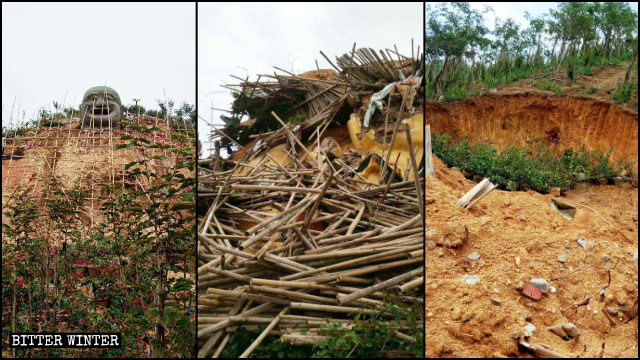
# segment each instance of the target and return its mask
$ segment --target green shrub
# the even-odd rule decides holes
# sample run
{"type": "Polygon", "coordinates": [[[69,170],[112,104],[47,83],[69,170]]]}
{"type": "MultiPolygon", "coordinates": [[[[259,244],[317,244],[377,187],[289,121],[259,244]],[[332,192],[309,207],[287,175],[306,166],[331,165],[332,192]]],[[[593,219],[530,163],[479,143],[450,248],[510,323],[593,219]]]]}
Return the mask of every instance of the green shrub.
{"type": "Polygon", "coordinates": [[[448,101],[455,101],[465,99],[467,96],[466,92],[463,89],[459,88],[451,91],[445,94],[445,100],[448,101]]]}
{"type": "Polygon", "coordinates": [[[623,169],[628,169],[629,165],[622,162],[613,163],[610,158],[613,151],[613,147],[607,151],[600,149],[589,151],[583,146],[576,150],[572,149],[565,150],[562,155],[555,157],[548,153],[546,145],[540,143],[535,152],[523,148],[513,147],[500,153],[488,143],[470,144],[468,139],[464,139],[458,142],[453,141],[448,135],[439,134],[432,137],[434,154],[449,166],[455,166],[476,175],[487,177],[504,189],[508,187],[508,183],[514,181],[520,188],[525,185],[532,189],[542,193],[547,193],[551,187],[568,188],[579,173],[584,173],[588,179],[609,178],[619,175],[623,169]]]}
{"type": "Polygon", "coordinates": [[[589,76],[593,75],[593,74],[590,67],[588,66],[584,66],[580,68],[579,73],[580,74],[586,75],[589,76]]]}
{"type": "Polygon", "coordinates": [[[551,80],[536,80],[532,82],[532,86],[535,87],[536,87],[542,90],[551,90],[552,86],[552,84],[551,80]]]}
{"type": "MultiPolygon", "coordinates": [[[[423,312],[422,305],[407,306],[401,303],[395,304],[398,300],[388,299],[383,302],[382,315],[371,316],[360,313],[354,316],[355,324],[350,328],[342,326],[338,323],[328,323],[321,327],[318,333],[328,338],[313,345],[293,345],[281,342],[277,336],[267,336],[253,352],[251,357],[304,358],[377,358],[384,357],[384,351],[390,351],[402,353],[405,357],[410,356],[420,358],[424,357],[424,343],[423,312]],[[416,339],[413,343],[398,339],[394,334],[395,328],[392,323],[403,322],[407,325],[402,329],[403,333],[416,339]]],[[[226,346],[219,356],[223,358],[238,358],[263,330],[250,332],[243,328],[239,328],[236,332],[232,333],[226,346]]]]}
{"type": "MultiPolygon", "coordinates": [[[[633,91],[634,91],[633,86],[632,84],[624,84],[616,88],[612,93],[612,97],[614,101],[619,104],[627,103],[630,98],[633,91]]],[[[636,87],[636,91],[637,93],[637,89],[636,87]]]]}

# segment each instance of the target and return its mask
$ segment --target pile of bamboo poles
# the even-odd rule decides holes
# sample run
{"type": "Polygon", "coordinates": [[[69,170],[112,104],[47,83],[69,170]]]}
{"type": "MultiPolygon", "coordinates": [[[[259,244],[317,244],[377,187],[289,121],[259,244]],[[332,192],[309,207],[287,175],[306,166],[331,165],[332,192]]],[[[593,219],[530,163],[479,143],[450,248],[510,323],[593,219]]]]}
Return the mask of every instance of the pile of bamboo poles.
{"type": "MultiPolygon", "coordinates": [[[[247,151],[244,159],[226,160],[215,170],[199,166],[198,201],[208,205],[208,211],[199,215],[198,236],[198,336],[199,356],[219,356],[227,344],[232,333],[241,327],[251,330],[263,329],[260,335],[241,356],[248,357],[267,335],[277,335],[283,341],[295,344],[313,344],[327,337],[323,329],[328,321],[350,328],[356,323],[353,316],[358,313],[377,314],[384,313],[383,301],[390,293],[409,303],[422,304],[422,293],[412,291],[423,284],[423,220],[418,199],[424,180],[393,182],[392,177],[381,185],[369,183],[337,158],[326,155],[318,145],[317,157],[295,136],[288,125],[282,127],[294,141],[287,150],[289,161],[278,161],[266,152],[247,151]],[[247,162],[257,156],[260,160],[252,166],[247,162]]],[[[413,325],[399,320],[391,324],[397,337],[406,341],[414,339],[407,335],[413,325]]]]}
{"type": "MultiPolygon", "coordinates": [[[[402,80],[408,77],[421,74],[423,70],[422,59],[419,46],[414,56],[413,40],[411,57],[401,55],[396,48],[377,51],[369,48],[357,49],[355,42],[351,52],[335,58],[335,64],[321,50],[320,53],[328,62],[335,71],[331,77],[324,76],[316,61],[317,77],[297,75],[277,67],[273,67],[281,73],[260,74],[255,82],[230,75],[241,82],[222,86],[240,95],[241,101],[237,101],[231,113],[235,116],[245,116],[250,103],[254,108],[268,109],[271,103],[277,100],[292,102],[286,113],[279,113],[284,119],[294,114],[301,114],[305,120],[300,125],[300,132],[314,135],[317,127],[324,129],[343,106],[352,91],[370,95],[380,90],[389,83],[402,80]],[[295,102],[295,94],[302,94],[303,101],[295,102]]],[[[287,131],[280,129],[258,135],[265,139],[264,144],[270,146],[280,143],[287,137],[287,131]]],[[[209,141],[219,141],[225,137],[224,129],[216,129],[212,132],[209,141]]],[[[268,110],[260,117],[267,117],[266,121],[272,121],[268,110]]]]}

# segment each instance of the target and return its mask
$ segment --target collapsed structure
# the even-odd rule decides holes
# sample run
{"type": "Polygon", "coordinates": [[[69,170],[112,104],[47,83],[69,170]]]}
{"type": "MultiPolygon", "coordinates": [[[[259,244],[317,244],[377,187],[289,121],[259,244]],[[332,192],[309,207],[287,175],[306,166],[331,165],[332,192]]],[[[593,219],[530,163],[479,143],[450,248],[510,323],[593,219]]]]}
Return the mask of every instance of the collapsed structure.
{"type": "MultiPolygon", "coordinates": [[[[414,294],[410,291],[423,283],[423,236],[424,206],[422,198],[424,164],[423,123],[422,58],[403,56],[391,50],[356,49],[355,45],[352,51],[332,61],[321,52],[334,70],[319,69],[298,75],[279,69],[282,74],[260,75],[255,82],[243,78],[239,84],[227,86],[235,93],[232,113],[223,129],[213,128],[211,139],[216,145],[216,153],[210,158],[199,161],[198,218],[199,356],[219,356],[229,340],[230,333],[241,327],[252,329],[266,328],[242,356],[249,356],[267,335],[279,335],[281,340],[294,344],[313,344],[325,338],[327,321],[349,327],[356,322],[349,314],[382,312],[385,298],[395,292],[403,302],[423,304],[422,293],[414,294]],[[230,156],[224,159],[219,152],[225,147],[230,156]]],[[[398,321],[393,324],[395,336],[405,341],[415,341],[408,333],[416,324],[398,321]]]]}

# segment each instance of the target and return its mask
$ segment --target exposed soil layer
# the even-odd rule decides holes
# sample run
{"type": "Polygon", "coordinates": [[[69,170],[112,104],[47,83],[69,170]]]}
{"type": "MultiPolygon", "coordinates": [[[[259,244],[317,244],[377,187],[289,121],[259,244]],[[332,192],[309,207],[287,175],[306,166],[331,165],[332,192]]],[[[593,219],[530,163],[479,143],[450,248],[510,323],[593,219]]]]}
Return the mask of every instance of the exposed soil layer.
{"type": "Polygon", "coordinates": [[[425,111],[427,124],[431,125],[432,134],[446,133],[453,136],[456,141],[469,136],[474,143],[489,141],[501,151],[512,145],[523,147],[534,146],[540,142],[554,149],[556,153],[568,148],[577,148],[583,144],[589,149],[602,148],[606,150],[614,144],[613,159],[625,160],[632,156],[637,162],[638,152],[638,115],[627,111],[616,105],[591,99],[562,96],[546,95],[538,93],[521,93],[508,95],[488,95],[451,103],[441,102],[427,102],[425,111]]]}
{"type": "MultiPolygon", "coordinates": [[[[596,210],[610,222],[610,226],[592,211],[579,206],[574,220],[567,220],[549,207],[549,196],[533,192],[517,192],[493,191],[468,211],[456,206],[456,201],[475,185],[458,172],[449,170],[439,159],[434,158],[435,178],[426,177],[426,245],[425,253],[426,357],[534,357],[531,353],[519,347],[511,336],[524,333],[524,327],[529,321],[537,328],[529,342],[546,345],[552,350],[571,357],[637,357],[638,317],[623,325],[613,328],[603,313],[606,308],[628,306],[637,313],[638,275],[637,263],[632,258],[638,247],[638,190],[629,184],[622,186],[593,186],[587,192],[569,191],[566,199],[588,206],[596,210]],[[524,297],[517,288],[519,283],[527,284],[532,278],[544,278],[558,290],[553,293],[549,292],[536,301],[524,297]],[[545,328],[567,322],[573,322],[583,335],[566,342],[545,328]],[[611,285],[602,295],[594,296],[588,304],[574,309],[563,310],[596,292],[608,283],[607,264],[617,264],[611,272],[611,285]],[[478,276],[479,282],[473,286],[461,280],[465,275],[478,276]],[[576,239],[583,239],[591,243],[584,250],[576,239]],[[480,256],[478,260],[471,260],[467,257],[474,252],[480,256]],[[557,257],[562,254],[568,258],[564,264],[557,257]],[[568,274],[576,271],[553,282],[552,277],[568,274]],[[604,262],[605,255],[609,255],[609,262],[604,262]]],[[[477,106],[490,106],[480,98],[467,103],[471,114],[479,114],[477,106]]],[[[620,312],[611,319],[620,324],[634,314],[620,312]]],[[[505,99],[500,99],[494,107],[496,113],[506,107],[505,99]]],[[[465,108],[453,108],[453,114],[461,114],[465,108]]],[[[529,100],[530,106],[538,101],[544,103],[545,99],[529,100]]],[[[461,124],[470,124],[459,118],[451,118],[461,124]]],[[[524,97],[511,100],[526,104],[524,97]]],[[[436,125],[441,126],[444,118],[438,118],[436,125]]],[[[487,128],[486,137],[492,133],[487,128]]]]}

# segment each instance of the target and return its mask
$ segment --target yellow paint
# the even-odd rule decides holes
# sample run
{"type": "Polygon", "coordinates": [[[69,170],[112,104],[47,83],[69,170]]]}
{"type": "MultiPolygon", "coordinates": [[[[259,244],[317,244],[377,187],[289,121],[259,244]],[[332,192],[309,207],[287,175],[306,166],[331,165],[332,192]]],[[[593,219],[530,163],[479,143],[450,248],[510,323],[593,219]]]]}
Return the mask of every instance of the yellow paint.
{"type": "Polygon", "coordinates": [[[365,178],[370,182],[375,184],[379,184],[380,182],[380,174],[381,168],[377,162],[376,163],[376,158],[371,158],[367,167],[361,172],[359,174],[365,178]]]}
{"type": "MultiPolygon", "coordinates": [[[[384,160],[389,150],[389,145],[384,146],[376,141],[374,131],[370,130],[364,135],[362,139],[358,139],[358,135],[361,131],[361,121],[355,113],[351,115],[347,125],[351,140],[355,148],[360,151],[379,154],[384,160]]],[[[408,141],[404,132],[398,132],[393,145],[389,159],[390,166],[393,166],[398,155],[397,173],[403,178],[407,169],[411,167],[408,141]]],[[[416,115],[402,122],[408,125],[411,130],[410,135],[415,151],[416,162],[418,166],[422,160],[424,149],[424,142],[423,115],[416,115]]],[[[379,183],[379,169],[377,178],[371,177],[370,182],[379,183]]],[[[414,180],[414,174],[411,169],[407,180],[414,180]]],[[[368,179],[370,177],[364,176],[368,179]]]]}
{"type": "MultiPolygon", "coordinates": [[[[286,150],[288,143],[284,143],[271,148],[267,153],[281,165],[285,167],[294,160],[288,154],[286,150]]],[[[264,157],[266,157],[265,152],[267,150],[263,150],[262,152],[252,158],[248,161],[248,165],[257,166],[261,162],[264,157]]],[[[249,167],[241,166],[237,172],[237,174],[242,175],[247,174],[253,169],[249,167]]],[[[265,165],[269,165],[276,166],[276,163],[269,159],[265,160],[265,165]]]]}

